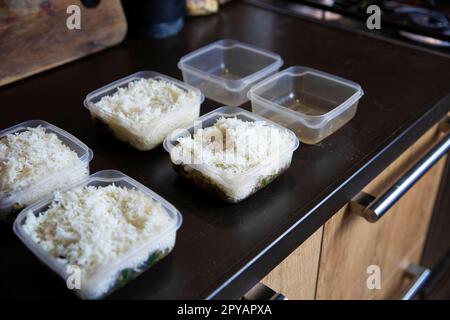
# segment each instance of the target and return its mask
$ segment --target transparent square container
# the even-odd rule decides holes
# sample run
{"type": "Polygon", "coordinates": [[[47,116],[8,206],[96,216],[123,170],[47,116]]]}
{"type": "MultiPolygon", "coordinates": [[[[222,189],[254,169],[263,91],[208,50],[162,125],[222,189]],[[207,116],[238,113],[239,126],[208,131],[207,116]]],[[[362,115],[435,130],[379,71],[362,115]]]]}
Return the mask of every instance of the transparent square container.
{"type": "Polygon", "coordinates": [[[190,180],[200,187],[209,192],[217,195],[223,200],[230,203],[238,203],[266,186],[290,167],[293,153],[299,146],[299,141],[293,132],[281,126],[255,114],[238,107],[230,107],[226,106],[217,109],[201,117],[191,126],[180,128],[168,135],[164,142],[164,149],[169,152],[174,169],[182,176],[190,180]],[[221,117],[231,118],[235,117],[244,121],[263,121],[287,132],[291,137],[293,142],[291,146],[285,150],[275,153],[269,158],[244,173],[236,174],[225,174],[207,164],[197,163],[188,164],[177,161],[176,156],[172,151],[178,142],[177,138],[191,136],[199,129],[210,127],[221,117]]]}
{"type": "Polygon", "coordinates": [[[84,101],[84,105],[90,112],[93,119],[98,121],[112,133],[117,139],[130,145],[141,151],[147,151],[152,149],[162,143],[166,135],[178,127],[190,122],[199,117],[201,104],[204,100],[204,96],[199,90],[171,77],[152,71],[140,71],[106,85],[88,94],[84,101]],[[109,112],[105,112],[96,108],[95,104],[104,97],[115,93],[120,87],[126,87],[129,83],[141,79],[148,79],[163,80],[172,84],[186,92],[191,92],[195,95],[197,102],[188,108],[183,108],[166,114],[156,119],[143,130],[137,130],[128,119],[120,119],[109,112]]]}
{"type": "Polygon", "coordinates": [[[19,191],[13,192],[0,193],[0,220],[7,222],[12,222],[18,212],[23,208],[58,189],[65,187],[89,176],[89,164],[93,157],[93,151],[78,139],[69,133],[43,120],[29,120],[4,130],[0,131],[0,139],[9,134],[19,133],[25,131],[29,128],[35,128],[39,126],[43,127],[48,132],[56,134],[59,139],[67,146],[77,154],[82,163],[83,168],[81,169],[82,173],[79,177],[75,175],[74,167],[70,167],[65,171],[48,176],[37,183],[29,187],[19,191]]]}
{"type": "MultiPolygon", "coordinates": [[[[123,255],[115,261],[99,268],[93,275],[86,279],[81,279],[81,289],[73,289],[76,295],[83,299],[100,299],[128,283],[147,270],[170,253],[175,246],[176,234],[182,223],[182,216],[176,208],[163,198],[135,180],[116,170],[103,170],[92,175],[86,179],[63,190],[64,191],[83,186],[107,186],[113,184],[121,187],[137,189],[162,205],[171,219],[171,224],[162,231],[160,236],[153,237],[123,255]]],[[[56,258],[46,252],[24,231],[23,226],[30,210],[35,216],[46,210],[52,201],[54,197],[47,197],[23,210],[18,216],[13,225],[14,232],[35,256],[66,283],[70,275],[66,269],[66,265],[58,262],[56,258]]]]}
{"type": "Polygon", "coordinates": [[[330,74],[305,67],[293,66],[282,71],[268,78],[254,86],[248,93],[252,106],[252,111],[284,126],[294,131],[302,143],[314,144],[319,142],[336,131],[353,118],[357,110],[359,100],[364,94],[360,85],[356,83],[330,74]]]}
{"type": "Polygon", "coordinates": [[[278,71],[284,62],[279,55],[247,44],[232,40],[220,40],[192,52],[182,57],[177,65],[182,71],[184,82],[198,88],[209,98],[229,106],[238,106],[248,101],[247,93],[251,86],[266,77],[278,71]]]}

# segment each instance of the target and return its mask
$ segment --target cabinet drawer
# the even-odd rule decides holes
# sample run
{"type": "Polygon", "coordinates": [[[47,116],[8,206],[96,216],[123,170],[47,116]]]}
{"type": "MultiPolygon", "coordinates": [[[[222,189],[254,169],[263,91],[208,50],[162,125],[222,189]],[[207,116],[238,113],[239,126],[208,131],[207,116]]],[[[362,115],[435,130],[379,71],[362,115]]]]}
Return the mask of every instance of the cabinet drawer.
{"type": "Polygon", "coordinates": [[[373,295],[368,298],[375,299],[397,299],[401,298],[406,291],[412,284],[416,279],[408,275],[405,271],[410,264],[414,264],[419,261],[422,253],[423,247],[423,242],[418,242],[412,249],[409,253],[408,252],[399,263],[399,267],[395,269],[383,279],[382,284],[381,290],[374,290],[373,295]]]}
{"type": "MultiPolygon", "coordinates": [[[[381,298],[386,299],[399,297],[398,293],[408,282],[403,271],[409,263],[418,263],[421,255],[427,230],[445,162],[445,155],[390,208],[383,218],[374,223],[370,223],[350,210],[348,204],[344,207],[324,225],[322,247],[319,268],[316,299],[368,299],[381,298]],[[366,282],[374,269],[369,268],[379,268],[381,289],[369,289],[366,282]]],[[[367,186],[363,191],[370,194],[379,195],[390,186],[413,164],[425,154],[427,150],[438,142],[441,137],[437,125],[425,134],[367,186]]]]}

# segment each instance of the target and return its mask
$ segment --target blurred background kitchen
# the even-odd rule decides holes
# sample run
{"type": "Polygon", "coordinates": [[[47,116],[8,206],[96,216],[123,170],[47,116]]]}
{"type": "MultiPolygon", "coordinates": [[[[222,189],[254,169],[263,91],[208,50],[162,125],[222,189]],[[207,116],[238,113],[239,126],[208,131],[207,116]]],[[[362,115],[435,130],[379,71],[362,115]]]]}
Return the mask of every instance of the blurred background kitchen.
{"type": "MultiPolygon", "coordinates": [[[[328,23],[342,26],[364,32],[376,33],[381,36],[447,53],[450,46],[450,25],[449,21],[450,5],[449,0],[400,0],[396,1],[380,0],[248,0],[249,3],[322,21],[328,23]],[[368,17],[367,8],[375,3],[381,10],[382,30],[370,30],[365,26],[368,17]]],[[[224,5],[232,0],[169,0],[159,1],[137,0],[123,0],[131,31],[157,38],[169,36],[180,31],[183,26],[184,15],[191,17],[215,14],[220,10],[220,6],[224,5]]]]}
{"type": "MultiPolygon", "coordinates": [[[[327,25],[373,35],[446,55],[450,54],[450,0],[249,0],[114,0],[107,3],[103,0],[82,0],[78,1],[62,0],[0,0],[0,24],[1,44],[0,85],[12,82],[16,80],[120,43],[126,36],[143,36],[149,38],[167,38],[180,33],[187,19],[203,19],[204,34],[215,28],[225,29],[233,21],[226,21],[220,15],[220,10],[232,2],[240,2],[285,14],[314,20],[327,25]],[[70,12],[65,9],[74,2],[81,8],[83,31],[66,29],[65,20],[70,12]],[[367,8],[375,4],[381,11],[380,19],[381,29],[372,29],[367,27],[367,19],[371,14],[367,12],[367,8]],[[208,19],[204,17],[214,15],[219,15],[218,19],[208,19]]],[[[263,35],[273,38],[275,42],[277,37],[272,35],[263,35]]],[[[198,34],[199,43],[203,34],[198,34]]],[[[269,24],[271,20],[259,22],[269,24]]],[[[255,33],[255,37],[262,36],[255,33]]]]}

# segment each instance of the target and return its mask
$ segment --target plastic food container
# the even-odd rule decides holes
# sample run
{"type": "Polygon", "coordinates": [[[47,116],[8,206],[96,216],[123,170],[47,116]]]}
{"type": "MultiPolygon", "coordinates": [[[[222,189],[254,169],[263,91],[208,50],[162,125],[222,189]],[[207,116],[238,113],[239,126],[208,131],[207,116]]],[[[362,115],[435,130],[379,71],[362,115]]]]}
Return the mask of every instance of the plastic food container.
{"type": "Polygon", "coordinates": [[[272,52],[257,48],[247,44],[231,40],[220,40],[197,50],[181,58],[178,64],[178,66],[182,71],[184,81],[189,84],[198,88],[209,98],[230,106],[239,106],[248,100],[247,93],[251,86],[266,77],[276,72],[282,66],[283,62],[280,56],[272,52]]]}
{"type": "Polygon", "coordinates": [[[294,131],[302,142],[309,144],[317,143],[333,133],[353,118],[357,110],[358,102],[364,93],[359,84],[316,70],[299,66],[295,66],[286,69],[268,78],[251,88],[248,95],[252,102],[252,111],[276,122],[294,131]]]}
{"type": "Polygon", "coordinates": [[[46,131],[56,134],[59,139],[72,150],[76,152],[86,170],[77,170],[82,171],[81,175],[76,175],[76,171],[73,167],[69,167],[63,172],[48,176],[32,186],[19,191],[14,192],[0,193],[0,220],[10,222],[20,210],[56,190],[67,186],[81,180],[89,176],[89,163],[93,157],[93,152],[83,143],[75,137],[67,132],[45,121],[39,120],[31,120],[16,125],[0,132],[0,140],[8,134],[24,132],[29,128],[34,128],[40,126],[46,129],[46,131]]]}
{"type": "Polygon", "coordinates": [[[84,105],[90,112],[93,119],[100,122],[120,140],[140,150],[145,151],[150,150],[162,143],[166,135],[178,127],[190,122],[199,117],[201,103],[204,101],[204,97],[199,90],[173,78],[153,71],[141,71],[120,79],[98,89],[88,94],[84,101],[84,105]],[[128,83],[140,79],[148,79],[163,80],[173,84],[186,92],[192,92],[196,97],[196,102],[187,108],[181,108],[165,114],[140,129],[133,127],[133,123],[127,119],[121,119],[112,114],[96,108],[95,104],[105,96],[112,95],[121,87],[127,87],[128,83]]]}
{"type": "MultiPolygon", "coordinates": [[[[150,238],[144,243],[137,246],[110,264],[100,267],[93,275],[86,279],[81,278],[80,289],[73,289],[80,298],[87,299],[98,299],[127,284],[169,254],[175,246],[176,234],[182,222],[182,217],[177,209],[164,199],[140,183],[118,171],[112,170],[104,170],[98,172],[81,182],[73,185],[62,191],[82,186],[105,186],[113,184],[121,187],[137,189],[161,204],[171,219],[172,223],[162,230],[159,237],[150,238]]],[[[30,237],[23,229],[23,225],[26,221],[27,213],[30,209],[37,216],[41,212],[46,210],[54,198],[48,197],[22,211],[14,222],[14,232],[39,260],[47,266],[67,283],[69,276],[67,266],[58,262],[56,258],[47,253],[36,243],[30,237]]]]}
{"type": "Polygon", "coordinates": [[[192,127],[181,128],[168,135],[164,142],[164,149],[169,152],[174,169],[182,176],[192,181],[203,189],[216,194],[222,199],[227,202],[236,203],[241,201],[263,188],[288,169],[291,163],[293,152],[299,147],[299,141],[293,132],[257,115],[240,108],[232,107],[221,107],[199,118],[192,127]],[[287,149],[280,152],[275,152],[273,156],[260,163],[256,166],[243,173],[235,174],[226,174],[209,165],[200,163],[195,163],[189,164],[178,161],[172,150],[178,143],[178,138],[182,137],[191,136],[200,128],[206,128],[212,126],[220,117],[236,117],[241,120],[248,121],[256,121],[260,120],[286,131],[292,139],[292,144],[287,149]]]}

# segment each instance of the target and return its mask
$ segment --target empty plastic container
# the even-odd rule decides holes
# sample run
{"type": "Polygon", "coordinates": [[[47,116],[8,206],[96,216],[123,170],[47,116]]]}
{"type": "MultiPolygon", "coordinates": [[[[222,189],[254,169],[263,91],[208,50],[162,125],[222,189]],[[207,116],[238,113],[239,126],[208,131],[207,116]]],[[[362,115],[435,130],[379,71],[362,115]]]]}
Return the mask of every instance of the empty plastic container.
{"type": "Polygon", "coordinates": [[[89,163],[93,157],[93,152],[87,146],[74,136],[63,130],[45,121],[39,120],[31,120],[16,125],[0,132],[0,139],[9,134],[16,134],[25,131],[29,128],[43,127],[47,132],[56,134],[59,140],[77,154],[82,164],[82,168],[69,166],[63,171],[50,175],[46,176],[36,183],[31,186],[15,192],[0,192],[0,220],[7,221],[11,221],[15,216],[23,207],[27,206],[58,189],[64,187],[81,180],[89,176],[89,163]]]}
{"type": "Polygon", "coordinates": [[[252,111],[284,126],[293,130],[301,141],[308,144],[317,143],[333,133],[353,118],[357,110],[358,102],[363,95],[363,90],[359,84],[327,73],[300,66],[292,66],[268,78],[254,86],[247,94],[252,103],[252,111]]]}
{"type": "MultiPolygon", "coordinates": [[[[222,200],[232,203],[236,203],[241,201],[263,188],[289,168],[292,159],[293,153],[299,146],[299,141],[293,132],[255,114],[240,108],[232,107],[222,107],[204,115],[197,120],[189,127],[180,128],[168,135],[163,144],[165,150],[169,152],[174,169],[181,175],[209,192],[217,194],[222,200]],[[178,155],[174,151],[174,147],[179,143],[178,138],[192,136],[198,129],[210,127],[221,117],[230,118],[235,118],[245,121],[263,121],[274,126],[282,131],[286,132],[289,138],[289,142],[287,148],[274,148],[274,152],[267,158],[253,167],[242,173],[230,174],[225,173],[205,163],[185,163],[177,159],[178,155]]],[[[274,140],[270,141],[270,137],[262,137],[258,143],[270,143],[280,145],[274,140]]],[[[246,146],[237,146],[234,148],[254,148],[253,144],[246,146]]],[[[224,146],[228,144],[226,137],[224,136],[224,146]]]]}
{"type": "Polygon", "coordinates": [[[232,40],[220,40],[199,49],[181,58],[177,66],[182,70],[183,78],[185,82],[200,89],[205,96],[209,98],[230,106],[239,106],[248,100],[247,93],[251,86],[266,77],[278,71],[283,62],[279,55],[247,44],[232,40]]]}
{"type": "MultiPolygon", "coordinates": [[[[163,198],[135,180],[118,171],[112,170],[103,170],[92,175],[88,178],[63,190],[62,192],[78,187],[89,186],[107,186],[113,184],[119,187],[138,190],[162,205],[170,219],[170,223],[162,228],[158,234],[133,247],[129,251],[107,265],[102,265],[90,275],[80,279],[80,289],[73,289],[77,295],[84,299],[99,299],[130,282],[170,253],[175,246],[176,234],[182,222],[182,216],[176,208],[163,198]]],[[[24,209],[15,220],[13,228],[15,233],[35,256],[66,282],[71,275],[65,264],[46,251],[25,232],[23,226],[30,211],[36,216],[47,209],[54,198],[49,197],[24,209]]]]}

